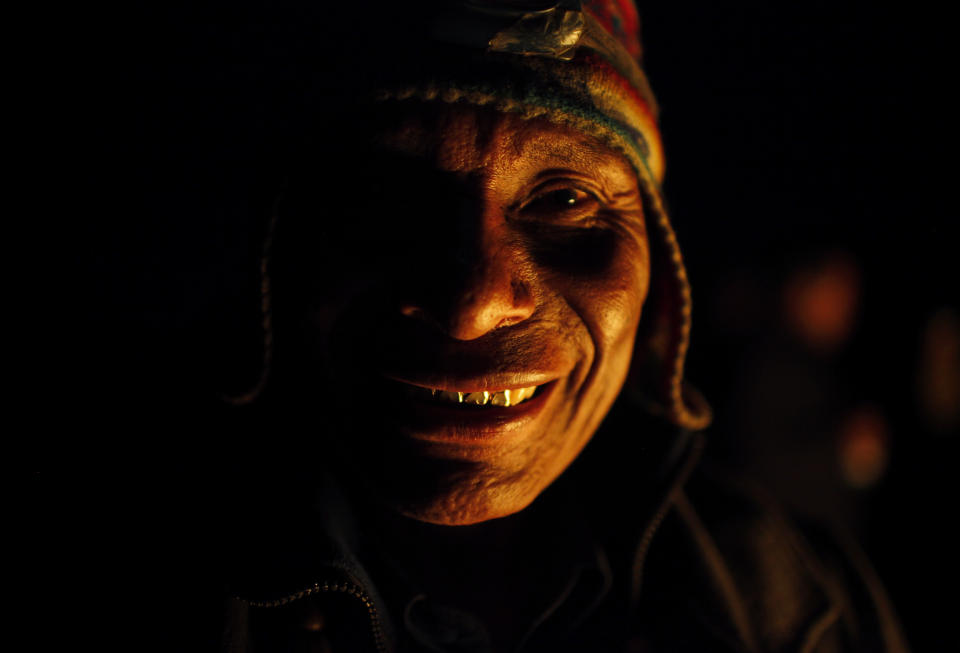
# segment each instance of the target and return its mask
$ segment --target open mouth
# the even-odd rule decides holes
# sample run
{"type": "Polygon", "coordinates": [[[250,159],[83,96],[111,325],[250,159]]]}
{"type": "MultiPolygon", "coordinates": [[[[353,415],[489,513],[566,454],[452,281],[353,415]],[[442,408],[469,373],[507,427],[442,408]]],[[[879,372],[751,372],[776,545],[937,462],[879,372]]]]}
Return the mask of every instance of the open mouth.
{"type": "Polygon", "coordinates": [[[409,396],[418,399],[441,403],[460,404],[475,406],[488,406],[509,407],[518,405],[534,397],[542,386],[533,386],[493,391],[463,392],[427,388],[405,384],[409,396]]]}
{"type": "Polygon", "coordinates": [[[535,379],[495,379],[462,381],[465,390],[456,390],[458,381],[432,380],[421,385],[387,377],[384,387],[386,397],[391,400],[391,411],[388,418],[391,428],[417,441],[445,445],[463,445],[472,451],[472,447],[488,444],[500,446],[529,437],[534,437],[540,432],[536,425],[542,422],[541,416],[558,385],[557,379],[550,379],[538,385],[528,385],[517,387],[503,387],[512,383],[529,383],[535,379]],[[443,387],[429,387],[434,384],[449,383],[443,387]]]}

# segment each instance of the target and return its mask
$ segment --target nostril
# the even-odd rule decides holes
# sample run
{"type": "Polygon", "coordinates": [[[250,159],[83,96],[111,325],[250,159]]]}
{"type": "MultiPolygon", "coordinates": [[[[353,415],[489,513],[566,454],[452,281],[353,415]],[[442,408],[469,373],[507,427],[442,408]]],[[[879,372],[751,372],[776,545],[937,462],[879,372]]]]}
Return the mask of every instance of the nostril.
{"type": "Polygon", "coordinates": [[[406,304],[400,306],[400,313],[405,317],[419,322],[441,331],[445,330],[445,327],[441,320],[436,317],[429,311],[417,305],[406,304]]]}
{"type": "Polygon", "coordinates": [[[494,330],[508,327],[523,322],[525,318],[519,317],[507,317],[502,320],[497,324],[493,328],[494,330]]]}
{"type": "Polygon", "coordinates": [[[522,253],[513,248],[498,246],[493,253],[486,252],[482,259],[474,262],[464,274],[447,274],[438,279],[419,279],[419,285],[407,289],[410,294],[400,300],[399,310],[403,316],[437,328],[456,340],[473,340],[489,332],[521,323],[533,314],[536,304],[531,285],[531,275],[523,260],[522,253]]]}

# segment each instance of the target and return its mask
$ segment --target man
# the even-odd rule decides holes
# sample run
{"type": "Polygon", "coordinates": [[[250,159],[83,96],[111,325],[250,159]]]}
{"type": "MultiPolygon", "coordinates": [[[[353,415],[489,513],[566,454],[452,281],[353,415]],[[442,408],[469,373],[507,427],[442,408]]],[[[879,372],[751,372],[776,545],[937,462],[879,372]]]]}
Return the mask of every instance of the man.
{"type": "Polygon", "coordinates": [[[637,13],[629,1],[574,2],[481,2],[387,5],[349,32],[361,60],[350,76],[326,83],[328,110],[273,206],[263,265],[264,371],[254,390],[230,399],[263,423],[287,467],[283,485],[251,483],[234,497],[239,533],[232,533],[223,568],[229,585],[224,645],[230,651],[465,651],[906,650],[890,609],[868,567],[813,531],[802,536],[780,513],[734,479],[694,470],[710,418],[705,402],[682,380],[692,306],[683,262],[659,191],[664,169],[655,103],[640,66],[637,13]]]}

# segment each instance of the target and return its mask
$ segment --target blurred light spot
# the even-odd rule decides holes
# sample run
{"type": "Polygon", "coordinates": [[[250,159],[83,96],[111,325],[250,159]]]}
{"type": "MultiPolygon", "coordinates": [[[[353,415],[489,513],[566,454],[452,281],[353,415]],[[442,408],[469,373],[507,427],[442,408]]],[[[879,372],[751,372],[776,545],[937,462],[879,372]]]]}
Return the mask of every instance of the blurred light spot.
{"type": "Polygon", "coordinates": [[[960,428],[960,317],[954,309],[945,307],[937,311],[928,321],[924,329],[919,360],[918,390],[920,412],[929,427],[934,431],[941,434],[956,433],[960,428]]]}
{"type": "Polygon", "coordinates": [[[303,623],[304,630],[311,632],[319,632],[323,630],[325,625],[325,616],[323,612],[315,608],[307,611],[303,623]]]}
{"type": "Polygon", "coordinates": [[[860,289],[860,271],[852,257],[844,253],[836,253],[820,261],[800,267],[788,278],[784,291],[784,300],[787,323],[793,332],[810,347],[822,351],[834,351],[846,341],[854,326],[858,309],[860,289]]]}
{"type": "Polygon", "coordinates": [[[889,460],[889,429],[886,419],[875,407],[861,407],[849,414],[841,426],[838,445],[838,453],[842,476],[847,484],[855,488],[862,489],[869,488],[877,483],[886,471],[889,460]]]}

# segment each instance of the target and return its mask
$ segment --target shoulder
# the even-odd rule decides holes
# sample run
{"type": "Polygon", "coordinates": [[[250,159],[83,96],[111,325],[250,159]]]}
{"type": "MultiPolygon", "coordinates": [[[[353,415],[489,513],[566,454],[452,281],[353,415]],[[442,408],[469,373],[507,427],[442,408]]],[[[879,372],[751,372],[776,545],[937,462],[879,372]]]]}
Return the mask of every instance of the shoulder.
{"type": "Polygon", "coordinates": [[[735,650],[869,651],[907,651],[906,646],[893,611],[883,589],[862,553],[851,540],[813,524],[799,524],[759,488],[725,471],[705,466],[673,498],[672,506],[651,546],[643,571],[642,609],[661,616],[655,618],[661,625],[682,618],[689,636],[694,637],[690,624],[699,624],[705,637],[718,638],[735,650]]]}

